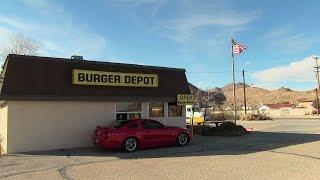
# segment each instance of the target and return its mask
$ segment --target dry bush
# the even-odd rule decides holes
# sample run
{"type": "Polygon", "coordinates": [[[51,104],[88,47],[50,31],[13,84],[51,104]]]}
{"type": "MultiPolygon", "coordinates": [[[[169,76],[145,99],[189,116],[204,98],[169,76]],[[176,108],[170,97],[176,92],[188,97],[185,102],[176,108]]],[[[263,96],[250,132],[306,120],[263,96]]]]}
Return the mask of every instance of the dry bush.
{"type": "MultiPolygon", "coordinates": [[[[240,125],[236,125],[232,122],[225,122],[220,125],[221,126],[216,127],[208,126],[210,125],[193,126],[193,133],[205,136],[241,136],[249,134],[250,132],[247,131],[244,127],[240,125]]],[[[191,128],[190,125],[187,125],[188,130],[189,129],[191,128]]]]}
{"type": "MultiPolygon", "coordinates": [[[[234,117],[233,113],[219,113],[217,114],[209,114],[209,119],[207,120],[214,121],[220,121],[229,120],[233,120],[234,118],[234,117]]],[[[240,117],[241,116],[237,115],[237,119],[240,119],[240,117]]]]}
{"type": "Polygon", "coordinates": [[[260,120],[269,120],[273,119],[269,117],[270,116],[259,114],[248,114],[246,115],[242,115],[240,119],[241,120],[247,121],[260,120]]]}
{"type": "MultiPolygon", "coordinates": [[[[207,125],[194,125],[193,128],[193,133],[196,134],[202,134],[206,129],[211,128],[207,125]]],[[[191,129],[191,125],[186,125],[187,130],[188,129],[191,129]]]]}

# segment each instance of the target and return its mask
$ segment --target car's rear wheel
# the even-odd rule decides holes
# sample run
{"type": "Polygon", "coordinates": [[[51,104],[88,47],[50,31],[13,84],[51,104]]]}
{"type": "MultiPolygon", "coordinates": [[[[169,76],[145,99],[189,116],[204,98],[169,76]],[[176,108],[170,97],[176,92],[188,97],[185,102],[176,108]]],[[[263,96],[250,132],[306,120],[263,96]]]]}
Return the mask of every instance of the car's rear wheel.
{"type": "Polygon", "coordinates": [[[132,137],[131,137],[129,138],[128,138],[124,141],[123,146],[124,150],[128,152],[134,152],[138,147],[138,142],[136,138],[132,137]]]}
{"type": "Polygon", "coordinates": [[[189,140],[189,136],[185,133],[181,133],[177,138],[177,143],[179,146],[183,146],[187,144],[189,140]]]}

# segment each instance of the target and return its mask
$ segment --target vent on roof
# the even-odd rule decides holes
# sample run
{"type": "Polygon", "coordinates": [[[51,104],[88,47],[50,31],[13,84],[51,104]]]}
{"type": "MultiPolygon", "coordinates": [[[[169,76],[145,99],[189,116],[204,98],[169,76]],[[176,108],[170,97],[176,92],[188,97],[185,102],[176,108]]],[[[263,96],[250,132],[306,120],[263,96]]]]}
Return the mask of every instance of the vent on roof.
{"type": "Polygon", "coordinates": [[[72,60],[83,60],[83,56],[73,55],[71,57],[72,60]]]}

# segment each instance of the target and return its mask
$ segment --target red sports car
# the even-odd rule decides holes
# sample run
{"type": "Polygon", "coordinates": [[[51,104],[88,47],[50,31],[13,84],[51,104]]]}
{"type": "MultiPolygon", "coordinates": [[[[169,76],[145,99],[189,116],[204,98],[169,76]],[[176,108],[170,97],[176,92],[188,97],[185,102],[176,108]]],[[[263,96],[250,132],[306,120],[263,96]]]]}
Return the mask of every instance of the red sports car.
{"type": "Polygon", "coordinates": [[[121,125],[114,127],[103,127],[97,126],[95,131],[93,140],[95,145],[100,146],[107,148],[114,149],[120,149],[122,148],[128,152],[132,152],[139,148],[145,148],[163,146],[177,144],[181,146],[185,145],[192,139],[191,134],[189,130],[183,128],[166,126],[157,121],[148,119],[137,119],[133,120],[124,121],[121,125]]]}

